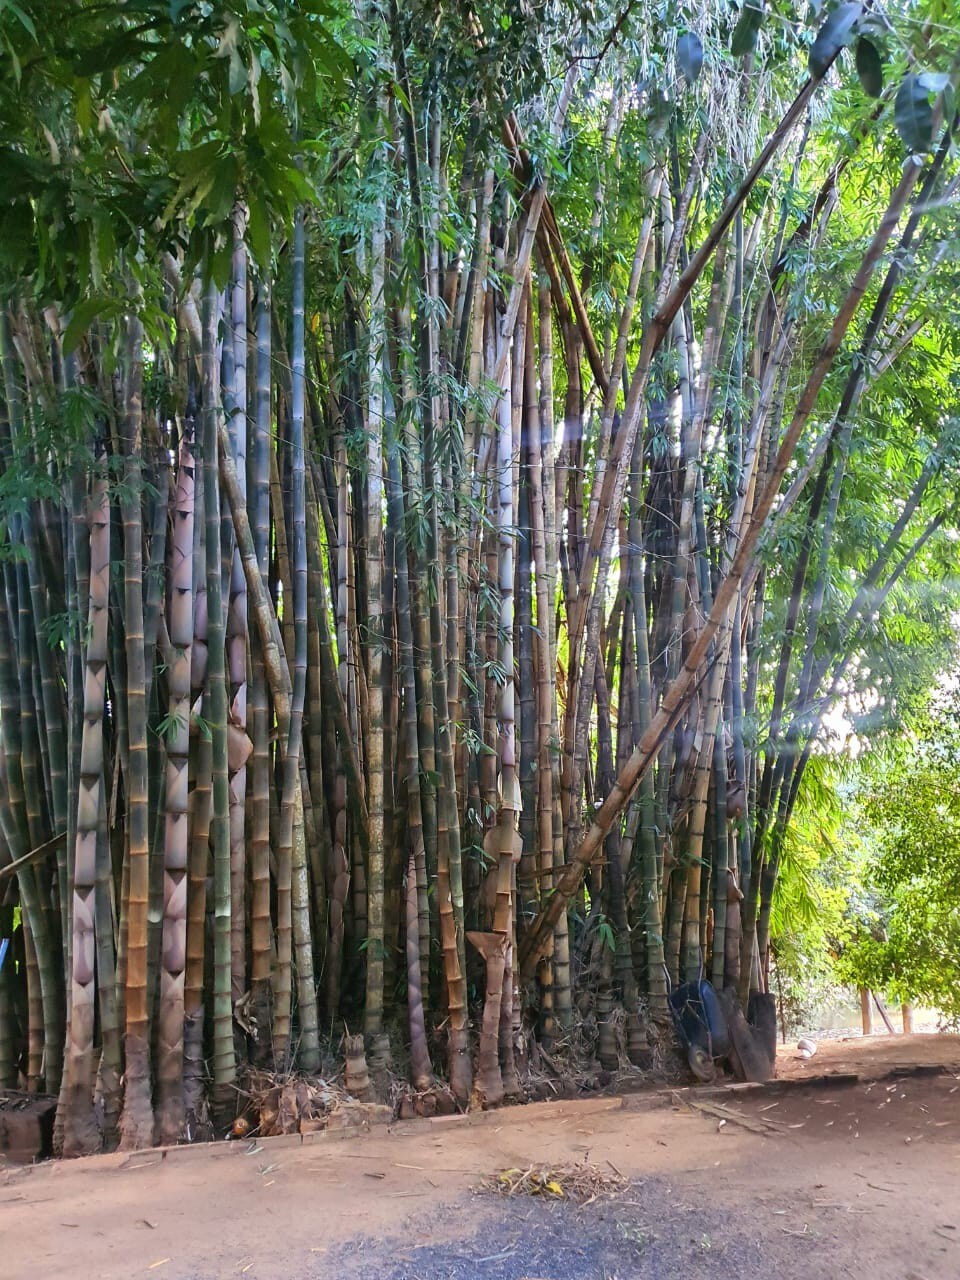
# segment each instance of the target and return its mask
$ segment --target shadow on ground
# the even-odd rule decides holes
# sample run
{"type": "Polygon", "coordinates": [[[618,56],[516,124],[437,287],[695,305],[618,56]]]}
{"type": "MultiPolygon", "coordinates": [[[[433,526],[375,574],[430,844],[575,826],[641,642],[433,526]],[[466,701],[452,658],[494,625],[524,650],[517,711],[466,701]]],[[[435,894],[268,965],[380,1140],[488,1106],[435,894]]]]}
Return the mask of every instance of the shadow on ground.
{"type": "MultiPolygon", "coordinates": [[[[738,1220],[732,1212],[705,1208],[676,1193],[666,1179],[634,1181],[622,1195],[579,1207],[570,1204],[527,1198],[488,1200],[471,1233],[451,1243],[418,1246],[411,1239],[395,1238],[382,1243],[359,1237],[338,1249],[335,1263],[303,1277],[310,1280],[336,1275],[383,1280],[637,1280],[715,1280],[719,1276],[750,1280],[769,1280],[770,1274],[809,1274],[811,1235],[794,1238],[782,1233],[773,1256],[766,1232],[750,1231],[746,1213],[738,1220]]],[[[831,1240],[818,1233],[816,1241],[817,1265],[830,1275],[831,1240]]],[[[449,1229],[449,1221],[418,1219],[417,1236],[430,1235],[432,1226],[449,1229]]]]}

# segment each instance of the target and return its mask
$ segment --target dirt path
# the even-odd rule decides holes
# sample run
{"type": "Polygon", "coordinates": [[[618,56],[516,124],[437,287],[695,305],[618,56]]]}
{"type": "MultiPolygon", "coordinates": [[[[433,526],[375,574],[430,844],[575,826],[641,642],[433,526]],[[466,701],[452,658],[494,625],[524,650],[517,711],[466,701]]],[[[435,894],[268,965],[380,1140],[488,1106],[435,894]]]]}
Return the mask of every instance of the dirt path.
{"type": "MultiPolygon", "coordinates": [[[[960,1064],[946,1074],[782,1083],[762,1089],[700,1090],[535,1105],[482,1115],[403,1123],[350,1140],[318,1135],[106,1157],[18,1169],[0,1167],[0,1235],[4,1275],[52,1280],[74,1271],[106,1280],[152,1275],[167,1280],[374,1278],[378,1280],[708,1280],[767,1280],[772,1274],[824,1280],[868,1275],[875,1280],[955,1280],[960,1273],[960,1064]],[[582,1208],[522,1198],[503,1200],[471,1191],[483,1174],[544,1162],[561,1165],[583,1160],[619,1171],[630,1183],[623,1195],[582,1208]]],[[[936,1053],[940,1062],[960,1063],[960,1040],[940,1036],[936,1053]]]]}

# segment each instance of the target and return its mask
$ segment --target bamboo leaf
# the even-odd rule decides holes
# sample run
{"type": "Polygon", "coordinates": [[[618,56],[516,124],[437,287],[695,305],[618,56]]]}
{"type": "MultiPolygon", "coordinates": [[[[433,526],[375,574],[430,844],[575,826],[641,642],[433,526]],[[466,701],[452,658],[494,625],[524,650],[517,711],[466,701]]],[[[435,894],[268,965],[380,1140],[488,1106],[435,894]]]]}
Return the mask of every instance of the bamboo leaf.
{"type": "Polygon", "coordinates": [[[32,38],[36,41],[36,28],[32,18],[18,5],[12,0],[4,0],[4,4],[0,4],[0,11],[5,10],[9,11],[20,23],[32,38]]]}
{"type": "Polygon", "coordinates": [[[228,62],[228,88],[231,96],[239,92],[247,85],[247,72],[240,55],[238,46],[241,32],[239,21],[235,17],[230,19],[221,36],[220,42],[215,54],[216,58],[226,58],[228,62]]]}
{"type": "Polygon", "coordinates": [[[117,315],[122,309],[122,305],[118,300],[100,296],[94,296],[79,303],[73,312],[64,334],[63,342],[65,354],[69,354],[74,351],[94,319],[104,315],[117,315]]]}

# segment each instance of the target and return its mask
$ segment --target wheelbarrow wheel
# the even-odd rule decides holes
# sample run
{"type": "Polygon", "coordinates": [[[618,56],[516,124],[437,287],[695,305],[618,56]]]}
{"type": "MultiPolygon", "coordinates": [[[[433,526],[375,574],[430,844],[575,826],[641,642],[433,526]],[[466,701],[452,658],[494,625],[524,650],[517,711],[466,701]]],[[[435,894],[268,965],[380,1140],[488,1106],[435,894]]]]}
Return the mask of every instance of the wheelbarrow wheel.
{"type": "Polygon", "coordinates": [[[688,1049],[688,1063],[695,1076],[702,1082],[709,1083],[715,1078],[715,1069],[713,1057],[701,1046],[692,1044],[688,1049]]]}

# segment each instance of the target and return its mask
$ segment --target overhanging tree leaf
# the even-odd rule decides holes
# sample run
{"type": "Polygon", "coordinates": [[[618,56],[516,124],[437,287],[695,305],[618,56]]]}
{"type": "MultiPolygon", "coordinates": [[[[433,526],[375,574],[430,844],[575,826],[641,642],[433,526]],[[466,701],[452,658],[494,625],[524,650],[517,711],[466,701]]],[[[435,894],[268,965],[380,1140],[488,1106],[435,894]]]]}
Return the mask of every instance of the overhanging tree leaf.
{"type": "Polygon", "coordinates": [[[870,97],[879,98],[883,88],[883,74],[882,61],[876,44],[862,36],[857,42],[855,54],[857,72],[863,89],[870,97]]]}
{"type": "Polygon", "coordinates": [[[895,123],[897,131],[909,153],[914,154],[928,151],[933,138],[934,119],[932,98],[939,90],[931,85],[932,76],[912,73],[905,77],[898,91],[895,103],[895,123]]]}
{"type": "Polygon", "coordinates": [[[704,55],[702,42],[697,34],[689,31],[684,33],[678,38],[676,54],[677,62],[688,84],[692,86],[698,79],[702,70],[704,55]]]}
{"type": "Polygon", "coordinates": [[[742,58],[753,52],[756,48],[764,16],[763,0],[748,0],[742,10],[731,40],[731,51],[735,57],[742,58]]]}
{"type": "Polygon", "coordinates": [[[817,79],[822,77],[842,49],[852,41],[857,23],[861,15],[862,9],[861,4],[855,0],[847,0],[829,15],[817,35],[809,54],[809,67],[811,76],[817,79]]]}

